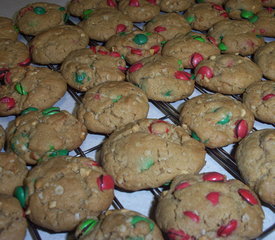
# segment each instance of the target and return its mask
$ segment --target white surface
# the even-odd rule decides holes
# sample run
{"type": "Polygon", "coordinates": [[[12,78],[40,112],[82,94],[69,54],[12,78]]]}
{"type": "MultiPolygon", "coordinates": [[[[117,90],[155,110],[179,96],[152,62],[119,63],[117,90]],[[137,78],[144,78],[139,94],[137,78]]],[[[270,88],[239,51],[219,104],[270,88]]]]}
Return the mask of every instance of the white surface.
{"type": "MultiPolygon", "coordinates": [[[[148,216],[149,215],[155,200],[153,194],[149,191],[145,190],[131,193],[128,193],[120,191],[116,191],[115,194],[124,207],[130,209],[137,211],[148,216]]],[[[10,17],[10,18],[14,17],[16,12],[22,7],[28,3],[35,2],[28,0],[0,0],[0,16],[10,17]]],[[[209,156],[207,154],[206,161],[206,165],[202,171],[217,171],[227,175],[228,179],[233,177],[227,172],[219,165],[209,156]]],[[[104,138],[104,136],[100,135],[89,134],[87,138],[81,147],[83,150],[88,149],[100,143],[104,138]]],[[[62,109],[66,109],[71,112],[72,112],[75,106],[75,102],[68,93],[55,105],[62,109]]],[[[68,235],[63,233],[59,234],[51,234],[41,231],[40,233],[42,240],[59,240],[72,239],[71,236],[66,236],[68,235]]],[[[268,208],[264,208],[266,218],[264,222],[264,230],[268,227],[275,222],[275,216],[268,208]]],[[[150,111],[148,117],[153,118],[159,118],[165,115],[162,113],[151,104],[150,105],[150,111]]],[[[14,119],[14,117],[0,117],[0,124],[6,127],[10,120],[14,119]]],[[[45,1],[41,0],[40,2],[51,2],[59,4],[62,6],[66,5],[68,1],[66,0],[49,0],[45,1]]],[[[255,126],[259,129],[264,128],[270,128],[273,126],[269,125],[259,124],[257,122],[255,126]]],[[[273,233],[268,236],[263,240],[275,240],[275,233],[273,233]]],[[[25,239],[26,240],[32,240],[32,238],[28,232],[25,239]]],[[[93,153],[86,155],[89,157],[96,158],[94,151],[93,153]]],[[[172,105],[176,107],[180,106],[181,101],[177,102],[172,105]]],[[[225,149],[230,151],[230,146],[225,149]]],[[[69,154],[74,155],[74,152],[69,154]]]]}

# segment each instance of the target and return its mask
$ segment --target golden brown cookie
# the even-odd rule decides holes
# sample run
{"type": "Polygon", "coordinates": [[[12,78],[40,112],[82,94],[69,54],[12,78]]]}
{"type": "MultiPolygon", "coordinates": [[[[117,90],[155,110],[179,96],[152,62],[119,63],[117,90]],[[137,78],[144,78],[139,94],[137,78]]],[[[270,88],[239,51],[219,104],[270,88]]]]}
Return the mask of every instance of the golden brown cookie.
{"type": "Polygon", "coordinates": [[[265,9],[258,12],[256,16],[257,16],[255,23],[254,21],[255,29],[255,33],[267,37],[275,37],[275,10],[271,8],[265,8],[265,9]]]}
{"type": "Polygon", "coordinates": [[[0,30],[1,28],[0,35],[0,39],[9,39],[14,41],[17,40],[18,34],[18,30],[16,26],[14,24],[12,19],[4,17],[0,17],[0,30]]]}

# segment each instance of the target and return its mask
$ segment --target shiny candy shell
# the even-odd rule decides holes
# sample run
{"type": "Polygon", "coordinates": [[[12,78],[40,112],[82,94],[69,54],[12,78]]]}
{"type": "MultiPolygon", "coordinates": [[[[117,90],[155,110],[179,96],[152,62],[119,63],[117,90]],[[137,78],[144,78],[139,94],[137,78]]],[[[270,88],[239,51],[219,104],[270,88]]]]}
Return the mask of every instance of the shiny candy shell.
{"type": "Polygon", "coordinates": [[[194,69],[199,63],[200,62],[205,58],[199,53],[196,53],[196,52],[192,54],[191,57],[191,65],[194,69]]]}
{"type": "Polygon", "coordinates": [[[116,1],[114,0],[107,0],[107,5],[111,7],[116,7],[117,5],[116,1]]]}
{"type": "Polygon", "coordinates": [[[191,74],[187,72],[181,71],[176,71],[174,74],[174,75],[176,79],[185,80],[187,81],[191,79],[191,74]]]}
{"type": "Polygon", "coordinates": [[[135,215],[137,216],[133,216],[131,220],[131,224],[135,227],[135,225],[139,222],[143,221],[148,223],[149,225],[150,230],[151,232],[154,228],[154,224],[151,220],[141,216],[135,215]]]}
{"type": "Polygon", "coordinates": [[[150,50],[153,50],[153,54],[156,54],[160,51],[161,47],[157,45],[155,45],[151,47],[150,50]]]}
{"type": "Polygon", "coordinates": [[[138,70],[143,67],[143,64],[141,63],[136,63],[132,65],[128,70],[130,73],[134,72],[138,70]]]}
{"type": "Polygon", "coordinates": [[[183,183],[179,183],[175,188],[176,192],[178,190],[184,189],[190,186],[190,183],[188,182],[181,182],[183,183]]]}
{"type": "Polygon", "coordinates": [[[18,62],[18,66],[23,66],[21,67],[26,66],[28,66],[31,62],[31,58],[28,58],[23,61],[19,63],[18,62]]]}
{"type": "Polygon", "coordinates": [[[237,220],[233,220],[235,219],[232,220],[226,225],[221,226],[217,231],[217,236],[222,237],[226,237],[232,234],[233,231],[237,229],[238,224],[237,220]]]}
{"type": "Polygon", "coordinates": [[[42,7],[35,7],[33,10],[36,14],[41,15],[45,14],[46,13],[46,9],[42,7]]]}
{"type": "Polygon", "coordinates": [[[275,97],[275,94],[269,94],[265,95],[263,98],[262,96],[262,100],[266,101],[274,97],[275,97]]]}
{"type": "Polygon", "coordinates": [[[15,107],[16,103],[14,99],[15,98],[7,97],[2,97],[0,100],[0,102],[6,104],[8,110],[9,110],[15,107]]]}
{"type": "Polygon", "coordinates": [[[238,120],[237,122],[236,120],[235,127],[236,125],[235,130],[235,137],[238,138],[244,138],[248,133],[248,125],[246,120],[238,120]]]}
{"type": "Polygon", "coordinates": [[[160,26],[158,26],[154,28],[154,31],[158,33],[161,32],[168,30],[165,28],[167,27],[160,26]]]}
{"type": "Polygon", "coordinates": [[[131,54],[133,54],[137,55],[142,56],[142,51],[143,50],[139,49],[132,48],[131,50],[131,54]]]}
{"type": "Polygon", "coordinates": [[[107,190],[114,189],[114,183],[113,178],[109,175],[101,175],[101,176],[97,178],[97,184],[101,192],[102,191],[107,190]]]}
{"type": "Polygon", "coordinates": [[[138,45],[142,45],[147,43],[148,41],[148,37],[144,34],[136,34],[134,38],[133,39],[134,42],[138,45]]]}
{"type": "Polygon", "coordinates": [[[241,197],[250,204],[253,205],[255,205],[259,203],[257,199],[249,190],[245,189],[239,189],[238,192],[241,197]]]}
{"type": "Polygon", "coordinates": [[[213,77],[214,75],[213,70],[210,68],[206,66],[202,66],[202,68],[201,66],[197,72],[197,74],[199,74],[203,76],[203,80],[205,76],[206,77],[209,79],[213,77]]]}
{"type": "Polygon", "coordinates": [[[126,31],[127,28],[126,25],[122,24],[118,24],[116,28],[116,33],[118,33],[126,31]]]}
{"type": "Polygon", "coordinates": [[[78,227],[81,232],[81,236],[83,236],[89,233],[98,223],[98,221],[94,219],[88,219],[84,221],[78,226],[80,227],[78,227]]]}
{"type": "Polygon", "coordinates": [[[51,107],[46,109],[45,108],[42,112],[42,115],[47,116],[56,114],[60,112],[60,111],[59,107],[51,107]]]}
{"type": "Polygon", "coordinates": [[[225,176],[224,175],[217,172],[211,172],[203,174],[203,177],[202,177],[204,181],[219,182],[223,182],[225,180],[225,176]]]}
{"type": "Polygon", "coordinates": [[[193,221],[197,223],[200,222],[200,217],[198,215],[191,211],[184,211],[183,214],[188,217],[193,221]]]}
{"type": "Polygon", "coordinates": [[[18,199],[22,208],[25,208],[26,206],[26,202],[28,194],[28,189],[27,187],[19,186],[17,187],[16,187],[13,196],[14,194],[14,197],[18,199]]]}
{"type": "Polygon", "coordinates": [[[169,239],[170,240],[191,240],[191,239],[190,235],[189,235],[182,230],[170,229],[167,231],[167,235],[169,239]]]}
{"type": "Polygon", "coordinates": [[[129,2],[129,6],[138,7],[140,6],[139,0],[130,0],[129,2]]]}
{"type": "Polygon", "coordinates": [[[210,201],[214,207],[216,205],[220,202],[219,201],[220,193],[218,192],[211,192],[206,195],[206,199],[210,201]]]}

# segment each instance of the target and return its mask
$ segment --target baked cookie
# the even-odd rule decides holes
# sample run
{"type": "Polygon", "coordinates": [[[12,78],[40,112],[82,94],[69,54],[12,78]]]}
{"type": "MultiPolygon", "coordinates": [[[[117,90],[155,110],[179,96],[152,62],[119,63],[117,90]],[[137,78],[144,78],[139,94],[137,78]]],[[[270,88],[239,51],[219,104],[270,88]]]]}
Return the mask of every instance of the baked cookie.
{"type": "Polygon", "coordinates": [[[210,3],[208,2],[212,3],[210,2],[217,4],[222,5],[228,0],[196,0],[197,3],[203,3],[207,2],[210,3]]]}
{"type": "Polygon", "coordinates": [[[5,152],[0,152],[0,167],[1,171],[0,178],[0,193],[2,194],[13,195],[15,188],[22,185],[25,178],[28,172],[28,170],[24,161],[15,154],[10,152],[11,153],[5,152]]]}
{"type": "Polygon", "coordinates": [[[111,204],[114,197],[114,183],[112,177],[106,174],[104,170],[95,162],[91,159],[82,157],[76,157],[62,156],[60,157],[54,157],[42,163],[31,169],[25,181],[25,186],[20,188],[26,195],[22,202],[26,204],[26,214],[31,221],[40,226],[55,232],[68,231],[74,230],[80,222],[88,217],[98,216],[102,211],[107,209],[111,204]]]}
{"type": "Polygon", "coordinates": [[[257,19],[254,23],[255,27],[255,33],[259,34],[266,37],[275,37],[275,10],[271,8],[265,8],[265,9],[257,13],[257,19]]]}
{"type": "Polygon", "coordinates": [[[226,94],[242,94],[249,85],[253,83],[261,80],[262,76],[262,72],[258,65],[251,61],[249,58],[238,55],[228,54],[224,54],[216,56],[211,56],[209,59],[201,61],[195,68],[195,80],[199,85],[204,87],[212,91],[221,93],[226,94]]]}
{"type": "Polygon", "coordinates": [[[238,53],[245,56],[252,54],[260,47],[264,45],[265,43],[262,37],[258,35],[254,32],[255,28],[255,25],[247,21],[239,20],[231,20],[227,19],[229,20],[224,20],[217,23],[211,28],[210,28],[208,32],[208,36],[211,37],[213,42],[218,46],[222,53],[238,53]]]}
{"type": "Polygon", "coordinates": [[[166,56],[157,55],[143,59],[137,63],[133,64],[128,70],[127,75],[128,82],[129,81],[140,87],[146,94],[149,99],[159,101],[171,102],[186,98],[192,94],[194,90],[194,81],[191,75],[187,72],[183,71],[182,61],[176,58],[171,56],[166,56]]]}
{"type": "Polygon", "coordinates": [[[274,9],[275,5],[275,0],[261,0],[262,5],[265,7],[273,7],[274,9]]]}
{"type": "Polygon", "coordinates": [[[37,108],[42,109],[50,107],[55,104],[58,100],[62,98],[68,88],[64,79],[60,73],[53,71],[47,68],[39,67],[28,66],[23,68],[19,67],[8,69],[2,74],[4,79],[5,85],[0,86],[0,116],[5,116],[18,114],[25,109],[29,107],[33,107],[37,108]]]}
{"type": "Polygon", "coordinates": [[[254,60],[259,66],[262,70],[264,77],[265,77],[270,80],[275,81],[275,41],[274,41],[267,43],[256,51],[253,57],[254,60]]]}
{"type": "Polygon", "coordinates": [[[23,159],[27,164],[36,164],[36,163],[44,160],[44,158],[60,155],[65,155],[70,151],[80,146],[86,137],[87,131],[84,125],[71,114],[64,110],[60,111],[58,107],[53,107],[43,110],[39,110],[32,107],[23,111],[19,117],[12,121],[6,131],[7,137],[7,150],[13,152],[23,159]]]}
{"type": "Polygon", "coordinates": [[[161,53],[162,44],[164,40],[164,37],[157,33],[152,33],[139,30],[136,30],[132,32],[122,32],[118,34],[112,36],[106,43],[105,47],[111,51],[116,51],[120,53],[130,65],[144,58],[157,54],[161,53]]]}
{"type": "Polygon", "coordinates": [[[160,7],[161,11],[166,12],[177,12],[184,11],[194,4],[194,0],[183,0],[185,1],[179,0],[160,0],[160,7]]]}
{"type": "Polygon", "coordinates": [[[254,115],[257,119],[266,123],[270,123],[275,124],[275,82],[271,81],[261,81],[250,85],[246,90],[243,95],[243,103],[252,111],[254,115]]]}
{"type": "Polygon", "coordinates": [[[103,83],[87,91],[84,96],[82,102],[77,111],[77,118],[91,131],[97,133],[109,134],[118,128],[136,120],[142,119],[146,118],[149,110],[149,105],[148,100],[145,94],[142,90],[130,83],[124,81],[122,82],[109,82],[103,83]]]}
{"type": "Polygon", "coordinates": [[[228,19],[228,16],[225,10],[222,5],[220,5],[213,3],[199,3],[193,5],[189,8],[187,10],[184,14],[184,16],[187,22],[191,25],[192,29],[203,31],[207,30],[211,27],[216,23],[225,19],[228,19]]]}
{"type": "Polygon", "coordinates": [[[266,202],[275,205],[275,179],[274,175],[275,167],[275,129],[262,129],[252,133],[241,141],[238,146],[236,152],[236,159],[238,167],[242,175],[247,182],[250,187],[257,193],[262,200],[266,202]]]}
{"type": "Polygon", "coordinates": [[[152,32],[157,33],[164,37],[165,40],[169,40],[173,38],[178,34],[185,34],[191,31],[191,27],[182,15],[177,13],[168,13],[166,14],[160,14],[156,16],[152,19],[145,25],[144,30],[147,32],[152,32]]]}
{"type": "Polygon", "coordinates": [[[26,219],[23,215],[23,211],[18,200],[15,198],[11,196],[3,194],[0,194],[0,239],[3,240],[24,240],[26,235],[27,223],[26,219]]]}
{"type": "Polygon", "coordinates": [[[160,5],[159,7],[160,0],[120,0],[118,3],[118,8],[119,10],[130,18],[132,22],[143,22],[151,20],[154,17],[160,13],[160,5]]]}
{"type": "Polygon", "coordinates": [[[228,14],[231,19],[247,19],[252,22],[254,21],[253,19],[256,14],[263,9],[263,7],[261,1],[262,0],[227,0],[225,3],[225,8],[228,14]]]}
{"type": "Polygon", "coordinates": [[[5,142],[5,132],[4,128],[0,125],[0,152],[4,146],[5,142]]]}
{"type": "Polygon", "coordinates": [[[112,36],[118,33],[126,31],[132,31],[133,27],[133,24],[130,18],[117,9],[111,8],[102,8],[98,9],[92,10],[82,17],[85,19],[79,23],[79,26],[88,34],[89,38],[94,40],[101,41],[106,41],[112,36]]]}
{"type": "Polygon", "coordinates": [[[112,175],[117,186],[123,189],[132,191],[156,187],[158,187],[170,181],[176,176],[180,174],[196,173],[199,172],[205,163],[204,159],[205,155],[204,145],[191,138],[185,129],[179,126],[176,126],[164,121],[156,119],[143,119],[127,125],[112,133],[108,139],[103,144],[100,157],[102,165],[108,174],[112,175]]]}
{"type": "Polygon", "coordinates": [[[162,194],[158,202],[156,210],[156,220],[161,230],[166,233],[168,239],[195,239],[208,240],[212,239],[219,240],[224,239],[235,240],[254,239],[262,233],[264,214],[260,203],[255,193],[250,190],[245,184],[235,179],[227,180],[225,176],[217,172],[207,172],[197,175],[182,175],[175,178],[172,183],[170,189],[162,194]]]}
{"type": "Polygon", "coordinates": [[[125,61],[118,52],[114,52],[108,51],[105,47],[101,46],[93,46],[89,48],[91,49],[86,48],[73,51],[66,57],[61,66],[61,72],[67,83],[72,87],[80,91],[85,91],[107,81],[121,81],[125,80],[126,61],[125,61]]]}
{"type": "Polygon", "coordinates": [[[85,16],[85,13],[87,13],[91,12],[91,9],[106,8],[110,7],[111,8],[117,8],[117,4],[115,0],[70,0],[69,4],[68,5],[68,10],[70,14],[75,16],[80,17],[85,16]]]}
{"type": "Polygon", "coordinates": [[[76,239],[83,240],[91,240],[95,239],[100,240],[128,240],[132,239],[141,240],[145,240],[149,239],[156,240],[164,240],[161,232],[158,226],[149,218],[137,212],[131,210],[123,209],[119,209],[115,210],[109,210],[98,217],[100,218],[93,218],[84,220],[78,227],[75,233],[76,239]]]}
{"type": "Polygon", "coordinates": [[[69,25],[60,26],[54,27],[35,36],[30,43],[30,47],[32,58],[35,63],[42,64],[57,64],[61,63],[70,52],[74,50],[83,48],[87,46],[89,41],[89,37],[80,27],[76,26],[69,25]]]}
{"type": "Polygon", "coordinates": [[[14,24],[12,19],[5,17],[1,17],[0,15],[0,30],[1,28],[0,35],[0,39],[9,39],[14,41],[17,40],[18,36],[18,30],[16,26],[14,24]]]}
{"type": "Polygon", "coordinates": [[[28,4],[19,10],[16,16],[16,24],[20,31],[21,32],[27,35],[36,35],[43,31],[47,30],[53,27],[65,24],[69,17],[67,13],[65,8],[57,4],[44,2],[36,2],[28,4]]]}
{"type": "Polygon", "coordinates": [[[29,65],[31,61],[28,47],[22,42],[16,40],[16,41],[8,39],[0,39],[0,68],[1,70],[18,66],[24,66],[29,65]]]}
{"type": "Polygon", "coordinates": [[[220,51],[217,46],[214,45],[204,34],[195,32],[190,32],[187,34],[179,34],[169,41],[163,46],[162,53],[163,56],[173,56],[182,61],[182,67],[187,68],[192,68],[196,67],[198,63],[204,59],[208,59],[211,56],[220,54],[220,51]]]}
{"type": "Polygon", "coordinates": [[[215,94],[202,94],[191,99],[184,103],[180,113],[180,122],[187,125],[192,131],[192,137],[200,141],[210,148],[222,147],[232,143],[240,141],[243,138],[251,131],[254,123],[254,117],[252,112],[242,103],[228,96],[217,93],[215,94]]]}

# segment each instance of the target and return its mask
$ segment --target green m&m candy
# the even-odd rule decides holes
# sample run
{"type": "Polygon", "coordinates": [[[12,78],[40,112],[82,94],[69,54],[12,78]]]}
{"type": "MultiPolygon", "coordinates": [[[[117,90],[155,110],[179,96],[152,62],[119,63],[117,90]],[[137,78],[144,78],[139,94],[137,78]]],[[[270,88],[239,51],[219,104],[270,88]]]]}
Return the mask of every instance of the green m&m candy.
{"type": "Polygon", "coordinates": [[[36,14],[41,15],[45,14],[46,12],[45,8],[41,7],[35,7],[33,10],[36,14]]]}
{"type": "Polygon", "coordinates": [[[17,83],[15,86],[15,90],[20,94],[22,95],[26,95],[29,93],[26,91],[25,90],[21,83],[17,83]]]}
{"type": "Polygon", "coordinates": [[[52,107],[48,108],[42,111],[42,114],[46,116],[51,115],[53,115],[59,113],[60,111],[59,107],[52,107]]]}
{"type": "Polygon", "coordinates": [[[134,216],[133,216],[131,220],[131,224],[135,227],[136,224],[141,221],[147,222],[149,225],[150,231],[153,231],[154,227],[154,223],[149,219],[138,215],[134,216]]]}
{"type": "Polygon", "coordinates": [[[136,34],[134,38],[133,39],[133,40],[136,44],[141,45],[146,44],[148,41],[148,37],[144,34],[136,34]]]}
{"type": "Polygon", "coordinates": [[[26,202],[28,194],[28,187],[21,186],[17,186],[19,187],[16,187],[14,193],[14,197],[18,199],[22,208],[25,208],[26,206],[26,202]]]}
{"type": "Polygon", "coordinates": [[[77,232],[80,232],[80,234],[78,234],[78,239],[81,236],[87,235],[90,231],[92,231],[94,227],[98,224],[99,221],[94,219],[86,219],[88,220],[84,220],[78,227],[77,232]]]}
{"type": "Polygon", "coordinates": [[[225,51],[229,48],[222,42],[218,44],[218,47],[221,51],[225,51]]]}
{"type": "Polygon", "coordinates": [[[241,14],[240,14],[242,18],[248,19],[252,17],[253,17],[254,13],[250,11],[242,9],[241,12],[241,14]]]}
{"type": "Polygon", "coordinates": [[[30,112],[34,111],[38,111],[38,109],[34,107],[30,107],[26,109],[21,112],[21,115],[24,115],[30,112]]]}

